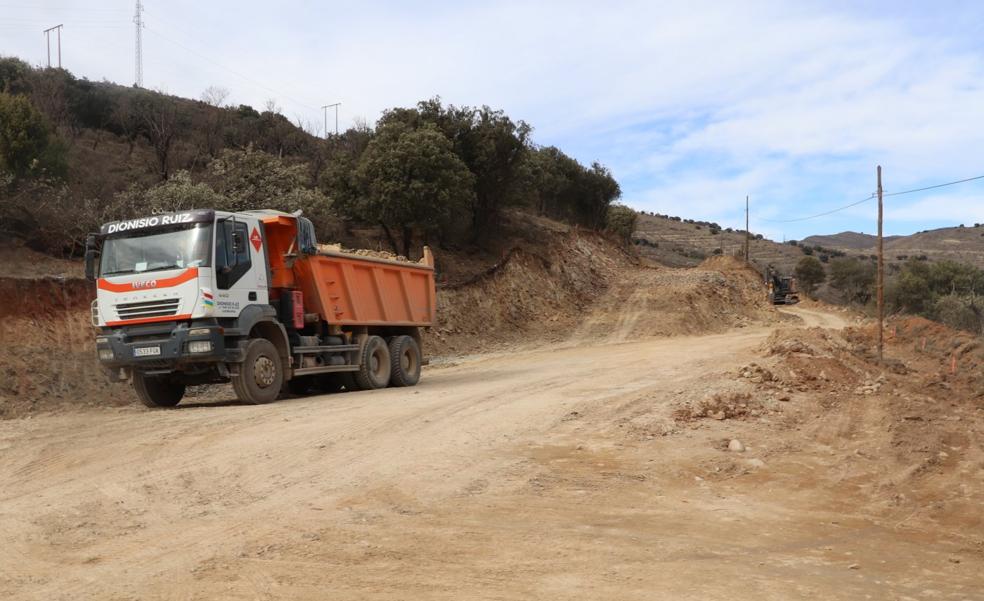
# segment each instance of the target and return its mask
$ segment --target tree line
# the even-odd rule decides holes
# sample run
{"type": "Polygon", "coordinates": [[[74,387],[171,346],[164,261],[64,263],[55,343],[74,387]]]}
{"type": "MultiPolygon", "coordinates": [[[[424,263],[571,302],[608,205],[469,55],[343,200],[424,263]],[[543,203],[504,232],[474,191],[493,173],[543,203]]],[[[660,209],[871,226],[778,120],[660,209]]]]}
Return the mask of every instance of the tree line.
{"type": "MultiPolygon", "coordinates": [[[[932,262],[920,257],[909,257],[903,264],[889,264],[884,293],[886,308],[890,313],[903,313],[922,316],[956,328],[984,335],[984,271],[972,265],[946,260],[932,262]]],[[[814,256],[805,256],[798,262],[795,272],[798,281],[805,292],[812,295],[825,280],[844,303],[867,307],[873,305],[876,288],[876,266],[869,258],[843,257],[832,259],[826,267],[814,256]]]]}
{"type": "Polygon", "coordinates": [[[628,242],[636,213],[615,203],[622,193],[612,174],[597,162],[586,167],[557,148],[534,145],[531,126],[492,108],[446,105],[438,97],[419,102],[416,106],[390,109],[372,126],[362,123],[336,135],[317,137],[311,124],[287,119],[272,101],[261,112],[247,105],[227,106],[228,91],[209,87],[197,101],[152,91],[77,78],[63,69],[34,69],[18,59],[0,57],[0,234],[16,236],[49,252],[77,252],[85,230],[94,230],[99,221],[194,204],[219,208],[259,208],[302,209],[317,221],[337,218],[377,226],[394,252],[411,255],[423,244],[485,246],[496,232],[506,207],[521,207],[545,216],[597,230],[607,229],[628,242]]]}

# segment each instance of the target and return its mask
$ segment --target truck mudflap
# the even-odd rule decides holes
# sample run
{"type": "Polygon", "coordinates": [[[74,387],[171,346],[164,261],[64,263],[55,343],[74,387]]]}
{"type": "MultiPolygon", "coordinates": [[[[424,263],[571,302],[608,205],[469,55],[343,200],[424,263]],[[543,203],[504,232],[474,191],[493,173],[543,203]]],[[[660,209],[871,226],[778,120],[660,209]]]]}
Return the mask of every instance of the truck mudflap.
{"type": "Polygon", "coordinates": [[[98,334],[96,342],[98,359],[103,367],[112,370],[122,367],[146,370],[177,368],[184,364],[226,362],[235,361],[242,352],[237,348],[226,348],[223,329],[214,322],[200,323],[191,322],[181,323],[176,326],[172,323],[116,328],[98,334]]]}

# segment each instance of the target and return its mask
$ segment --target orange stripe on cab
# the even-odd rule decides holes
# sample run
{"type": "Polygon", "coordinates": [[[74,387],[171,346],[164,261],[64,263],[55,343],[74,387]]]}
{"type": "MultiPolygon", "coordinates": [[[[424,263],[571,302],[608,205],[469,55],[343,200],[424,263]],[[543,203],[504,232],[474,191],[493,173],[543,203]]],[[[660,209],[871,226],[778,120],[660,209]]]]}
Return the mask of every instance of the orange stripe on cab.
{"type": "Polygon", "coordinates": [[[191,314],[183,314],[181,315],[177,315],[157,317],[143,318],[130,320],[106,322],[106,326],[110,327],[122,325],[133,325],[151,323],[170,321],[181,321],[191,319],[191,314]]]}
{"type": "Polygon", "coordinates": [[[177,286],[198,277],[198,268],[192,267],[178,275],[170,278],[144,280],[119,284],[113,283],[105,279],[98,279],[97,286],[99,289],[117,293],[130,292],[138,290],[153,290],[177,286]]]}

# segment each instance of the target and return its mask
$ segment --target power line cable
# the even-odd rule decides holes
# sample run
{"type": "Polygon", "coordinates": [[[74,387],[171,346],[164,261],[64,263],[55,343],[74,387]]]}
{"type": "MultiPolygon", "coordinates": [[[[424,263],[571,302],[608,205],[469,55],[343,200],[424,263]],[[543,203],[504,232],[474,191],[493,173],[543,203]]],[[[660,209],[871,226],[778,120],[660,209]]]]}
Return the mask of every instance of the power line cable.
{"type": "Polygon", "coordinates": [[[86,7],[69,7],[65,6],[59,7],[48,6],[26,5],[0,4],[0,8],[23,10],[38,10],[46,12],[53,11],[65,11],[86,12],[95,13],[99,12],[104,13],[128,13],[127,9],[98,8],[86,7]]]}
{"type": "Polygon", "coordinates": [[[118,19],[84,19],[64,18],[60,19],[42,18],[0,17],[0,23],[4,24],[15,25],[22,24],[26,25],[50,23],[54,20],[62,22],[67,25],[88,24],[120,24],[125,21],[118,19]]]}
{"type": "Polygon", "coordinates": [[[832,214],[864,203],[876,198],[876,194],[871,194],[871,195],[863,199],[834,209],[813,215],[790,219],[783,220],[779,220],[760,218],[757,220],[774,223],[788,223],[808,220],[832,214]]]}
{"type": "MultiPolygon", "coordinates": [[[[859,201],[828,211],[808,216],[784,220],[776,220],[759,218],[759,221],[778,223],[788,223],[808,220],[832,214],[861,204],[877,197],[874,193],[868,197],[859,201]]],[[[984,179],[984,175],[980,175],[972,177],[918,188],[896,192],[888,193],[883,192],[883,197],[896,196],[926,191],[978,180],[984,179]]]]}
{"type": "MultiPolygon", "coordinates": [[[[197,47],[209,52],[211,54],[221,54],[220,50],[184,33],[186,25],[176,23],[175,21],[170,20],[166,14],[161,14],[154,11],[148,11],[145,7],[144,12],[167,26],[172,35],[176,33],[178,37],[183,38],[186,43],[190,42],[197,47]]],[[[288,99],[294,104],[310,110],[320,110],[308,102],[302,102],[295,93],[293,99],[282,91],[287,87],[278,84],[277,89],[273,89],[256,80],[249,78],[242,74],[221,65],[216,65],[229,71],[251,83],[279,96],[288,99]]]]}
{"type": "Polygon", "coordinates": [[[939,184],[908,190],[897,192],[887,193],[883,193],[883,196],[895,196],[935,189],[958,184],[977,180],[984,179],[984,175],[983,175],[973,177],[939,184]]]}
{"type": "Polygon", "coordinates": [[[266,85],[222,64],[215,61],[206,55],[167,37],[160,32],[153,28],[145,26],[145,30],[149,31],[162,39],[208,62],[217,67],[235,75],[248,82],[273,94],[311,111],[320,112],[320,109],[304,102],[283,94],[282,90],[277,90],[266,85]]]}

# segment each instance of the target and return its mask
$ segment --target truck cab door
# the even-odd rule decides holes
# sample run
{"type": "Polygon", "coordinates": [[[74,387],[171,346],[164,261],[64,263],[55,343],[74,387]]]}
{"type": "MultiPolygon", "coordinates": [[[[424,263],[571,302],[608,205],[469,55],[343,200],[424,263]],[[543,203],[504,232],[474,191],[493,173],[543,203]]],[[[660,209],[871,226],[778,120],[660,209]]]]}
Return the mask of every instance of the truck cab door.
{"type": "Polygon", "coordinates": [[[217,221],[215,241],[215,276],[216,290],[215,317],[237,317],[246,306],[254,304],[268,304],[267,272],[265,250],[261,225],[257,219],[234,216],[217,221]]]}

